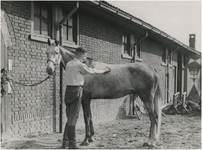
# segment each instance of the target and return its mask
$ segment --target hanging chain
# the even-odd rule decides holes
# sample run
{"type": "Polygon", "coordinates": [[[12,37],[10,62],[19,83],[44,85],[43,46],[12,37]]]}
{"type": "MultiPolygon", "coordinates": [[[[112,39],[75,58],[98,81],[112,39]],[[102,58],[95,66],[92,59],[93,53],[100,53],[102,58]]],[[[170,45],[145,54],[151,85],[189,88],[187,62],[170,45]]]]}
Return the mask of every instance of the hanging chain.
{"type": "Polygon", "coordinates": [[[2,69],[1,72],[1,97],[3,97],[6,93],[5,88],[4,90],[4,85],[5,85],[9,82],[11,84],[13,83],[18,84],[24,86],[36,86],[42,83],[50,78],[52,76],[48,76],[44,79],[36,83],[32,84],[25,84],[15,80],[11,77],[9,76],[7,71],[4,69],[2,69]]]}

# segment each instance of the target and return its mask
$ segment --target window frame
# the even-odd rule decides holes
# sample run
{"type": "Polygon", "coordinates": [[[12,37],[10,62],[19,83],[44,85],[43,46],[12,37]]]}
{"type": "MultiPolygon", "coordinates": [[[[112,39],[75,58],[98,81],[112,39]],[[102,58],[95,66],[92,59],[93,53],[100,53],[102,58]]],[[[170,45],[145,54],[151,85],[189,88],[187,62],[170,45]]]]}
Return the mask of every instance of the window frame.
{"type": "Polygon", "coordinates": [[[182,68],[184,69],[186,65],[186,57],[183,53],[182,58],[182,68]]]}
{"type": "Polygon", "coordinates": [[[132,33],[126,32],[128,31],[123,31],[122,38],[122,58],[131,59],[131,60],[134,59],[136,61],[142,61],[142,53],[141,49],[142,45],[140,41],[140,43],[137,44],[139,45],[134,46],[134,44],[140,40],[140,37],[132,33]],[[128,45],[129,49],[128,47],[128,51],[126,54],[124,50],[124,37],[128,37],[127,41],[129,42],[126,44],[125,45],[128,45]],[[137,49],[139,52],[138,54],[140,55],[137,55],[137,49]],[[135,56],[133,55],[135,54],[135,56]],[[126,35],[128,36],[125,36],[126,35]],[[135,50],[135,53],[134,52],[135,50]]]}
{"type": "Polygon", "coordinates": [[[131,49],[130,42],[131,44],[130,40],[131,38],[130,37],[130,33],[125,31],[124,31],[122,35],[122,56],[123,58],[132,59],[131,53],[131,49]],[[125,53],[125,49],[126,47],[126,52],[128,53],[125,53]],[[127,43],[126,40],[125,39],[127,39],[127,43]]]}
{"type": "Polygon", "coordinates": [[[162,54],[161,58],[162,56],[162,64],[167,64],[167,59],[166,61],[167,55],[167,48],[165,47],[163,47],[162,54]]]}
{"type": "MultiPolygon", "coordinates": [[[[62,42],[64,46],[78,47],[79,37],[79,14],[80,13],[76,12],[70,17],[74,16],[72,17],[75,17],[75,22],[76,22],[75,24],[73,23],[75,25],[73,34],[73,41],[68,40],[67,37],[65,40],[64,37],[64,28],[63,30],[63,34],[62,32],[63,36],[63,42],[62,42]]],[[[71,11],[70,9],[62,7],[60,7],[62,11],[62,14],[65,14],[63,12],[65,11],[63,10],[71,11]]],[[[68,25],[65,25],[63,23],[63,28],[66,26],[67,26],[66,32],[68,29],[68,25]]],[[[64,22],[67,23],[67,21],[64,22]]],[[[68,34],[65,35],[68,36],[68,34]]],[[[63,17],[65,17],[64,15],[63,17]]]]}
{"type": "MultiPolygon", "coordinates": [[[[34,33],[34,2],[36,1],[32,1],[31,4],[31,30],[30,39],[33,40],[39,41],[42,42],[47,42],[47,39],[52,37],[53,33],[53,30],[52,32],[54,18],[52,18],[54,17],[50,18],[50,25],[49,29],[50,27],[49,31],[50,29],[49,33],[50,31],[50,36],[34,33]]],[[[53,12],[53,6],[50,2],[50,5],[52,5],[51,8],[51,15],[52,17],[54,13],[53,12]]]]}
{"type": "Polygon", "coordinates": [[[172,65],[172,50],[168,48],[167,49],[167,58],[168,56],[170,57],[166,60],[168,61],[169,59],[169,62],[167,62],[167,64],[172,65]]]}
{"type": "MultiPolygon", "coordinates": [[[[141,50],[142,49],[142,45],[141,42],[139,43],[135,46],[133,51],[135,51],[135,56],[134,57],[135,57],[135,61],[142,61],[142,51],[141,50]],[[137,53],[139,51],[139,53],[137,53]]],[[[134,35],[135,43],[138,42],[140,40],[140,37],[136,35],[134,35]]],[[[133,53],[134,53],[134,52],[133,53]]]]}
{"type": "Polygon", "coordinates": [[[162,59],[161,65],[168,66],[166,65],[172,66],[172,61],[173,57],[172,54],[172,50],[167,47],[164,46],[162,52],[162,57],[161,55],[162,59]],[[168,63],[168,54],[169,56],[169,60],[170,60],[168,63]],[[163,58],[164,55],[165,58],[163,58]]]}

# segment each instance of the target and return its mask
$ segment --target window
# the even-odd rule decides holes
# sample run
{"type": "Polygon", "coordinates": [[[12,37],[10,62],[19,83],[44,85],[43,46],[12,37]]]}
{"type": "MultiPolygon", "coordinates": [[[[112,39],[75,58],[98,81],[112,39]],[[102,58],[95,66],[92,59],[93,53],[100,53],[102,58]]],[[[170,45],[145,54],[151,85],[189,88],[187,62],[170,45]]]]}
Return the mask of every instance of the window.
{"type": "Polygon", "coordinates": [[[170,53],[172,53],[170,49],[168,49],[168,55],[167,53],[168,57],[167,55],[168,59],[168,60],[167,64],[168,62],[171,66],[172,58],[172,54],[170,53]]]}
{"type": "Polygon", "coordinates": [[[164,47],[162,53],[162,62],[166,64],[166,47],[164,47]]]}
{"type": "Polygon", "coordinates": [[[34,2],[34,10],[33,15],[34,13],[33,24],[33,32],[36,34],[38,34],[46,36],[51,36],[51,7],[52,7],[51,4],[39,2],[34,2]]]}
{"type": "Polygon", "coordinates": [[[136,45],[137,42],[139,42],[140,38],[136,36],[133,34],[127,33],[129,32],[124,32],[122,38],[122,57],[125,58],[130,59],[134,59],[140,61],[142,61],[141,56],[141,43],[139,43],[136,45]]]}
{"type": "Polygon", "coordinates": [[[131,56],[130,45],[130,34],[126,32],[123,34],[122,42],[123,44],[123,54],[125,54],[129,56],[131,56]]]}
{"type": "Polygon", "coordinates": [[[182,67],[184,68],[186,64],[186,60],[185,55],[182,55],[182,67]]]}
{"type": "Polygon", "coordinates": [[[170,64],[171,66],[172,60],[172,51],[166,47],[164,47],[162,51],[162,63],[165,64],[170,64]]]}
{"type": "MultiPolygon", "coordinates": [[[[77,42],[77,15],[75,12],[63,25],[63,34],[64,40],[65,40],[71,43],[76,44],[77,42]]],[[[63,9],[63,17],[64,17],[69,13],[71,12],[66,9],[63,9]]]]}
{"type": "MultiPolygon", "coordinates": [[[[141,43],[139,43],[134,47],[135,51],[135,58],[136,60],[141,58],[141,43]]],[[[135,43],[137,43],[140,39],[140,38],[135,36],[134,39],[135,39],[135,43]]]]}

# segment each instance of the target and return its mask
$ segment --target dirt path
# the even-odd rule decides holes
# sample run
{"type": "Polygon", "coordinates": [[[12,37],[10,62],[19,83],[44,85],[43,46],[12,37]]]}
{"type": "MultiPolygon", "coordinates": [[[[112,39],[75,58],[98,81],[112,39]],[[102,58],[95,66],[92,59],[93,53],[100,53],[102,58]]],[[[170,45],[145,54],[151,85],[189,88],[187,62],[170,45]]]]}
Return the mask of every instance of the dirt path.
{"type": "MultiPolygon", "coordinates": [[[[94,137],[95,141],[88,146],[82,148],[109,149],[127,149],[125,148],[134,149],[143,149],[142,144],[148,139],[149,131],[149,118],[145,117],[141,122],[136,118],[124,119],[116,120],[106,123],[95,125],[95,133],[94,137]]],[[[192,117],[185,115],[169,115],[162,118],[161,136],[160,140],[157,144],[158,148],[163,149],[201,149],[201,116],[192,116],[192,117]]],[[[46,134],[35,136],[29,138],[17,139],[19,140],[13,139],[2,143],[2,149],[58,149],[61,147],[61,143],[62,133],[56,133],[54,134],[46,134]]],[[[77,141],[79,145],[84,138],[84,129],[77,129],[77,141]]]]}

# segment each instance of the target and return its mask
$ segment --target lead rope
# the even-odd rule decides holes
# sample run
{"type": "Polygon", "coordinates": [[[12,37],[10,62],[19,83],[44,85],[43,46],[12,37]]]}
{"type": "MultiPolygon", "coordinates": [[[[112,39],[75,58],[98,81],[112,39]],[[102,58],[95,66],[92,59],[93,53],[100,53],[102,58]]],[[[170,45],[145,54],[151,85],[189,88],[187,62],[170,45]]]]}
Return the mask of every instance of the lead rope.
{"type": "Polygon", "coordinates": [[[4,85],[8,83],[9,82],[11,86],[12,90],[13,89],[12,87],[12,83],[18,84],[24,86],[36,86],[43,83],[43,82],[47,80],[51,77],[50,75],[48,76],[44,79],[36,83],[32,84],[25,84],[15,80],[11,77],[10,77],[5,69],[2,69],[1,72],[1,97],[3,97],[6,93],[5,88],[4,90],[4,85]]]}

